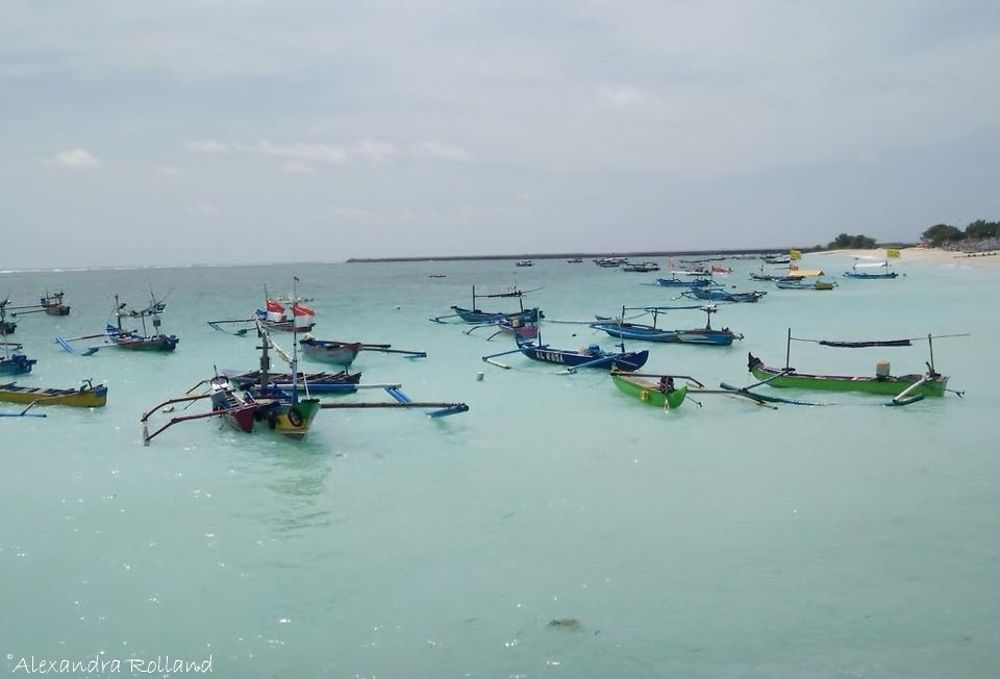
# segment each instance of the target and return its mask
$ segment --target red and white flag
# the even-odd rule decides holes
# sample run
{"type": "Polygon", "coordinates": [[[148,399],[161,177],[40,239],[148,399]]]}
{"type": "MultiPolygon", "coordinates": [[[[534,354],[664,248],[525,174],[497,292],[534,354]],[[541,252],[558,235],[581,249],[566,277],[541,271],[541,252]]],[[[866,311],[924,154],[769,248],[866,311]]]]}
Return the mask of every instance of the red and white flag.
{"type": "Polygon", "coordinates": [[[314,324],[315,315],[315,311],[304,305],[296,303],[292,308],[296,328],[308,328],[314,324]]]}
{"type": "Polygon", "coordinates": [[[267,320],[274,322],[281,322],[284,318],[284,307],[278,302],[269,299],[267,302],[267,320]]]}

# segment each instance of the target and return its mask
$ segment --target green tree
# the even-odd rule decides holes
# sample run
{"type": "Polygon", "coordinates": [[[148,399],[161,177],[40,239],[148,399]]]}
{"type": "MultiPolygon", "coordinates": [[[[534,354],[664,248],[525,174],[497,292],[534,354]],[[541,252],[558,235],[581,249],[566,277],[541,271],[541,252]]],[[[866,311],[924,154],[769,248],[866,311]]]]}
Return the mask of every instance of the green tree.
{"type": "Polygon", "coordinates": [[[945,224],[937,224],[923,231],[921,238],[936,247],[951,242],[963,239],[966,233],[956,227],[945,224]]]}
{"type": "Polygon", "coordinates": [[[971,239],[981,239],[997,237],[1000,233],[1000,223],[996,222],[989,222],[981,219],[973,222],[968,225],[965,230],[965,237],[971,239]]]}
{"type": "Polygon", "coordinates": [[[845,233],[841,233],[828,245],[829,249],[873,249],[877,247],[877,243],[875,239],[862,234],[852,235],[845,233]]]}

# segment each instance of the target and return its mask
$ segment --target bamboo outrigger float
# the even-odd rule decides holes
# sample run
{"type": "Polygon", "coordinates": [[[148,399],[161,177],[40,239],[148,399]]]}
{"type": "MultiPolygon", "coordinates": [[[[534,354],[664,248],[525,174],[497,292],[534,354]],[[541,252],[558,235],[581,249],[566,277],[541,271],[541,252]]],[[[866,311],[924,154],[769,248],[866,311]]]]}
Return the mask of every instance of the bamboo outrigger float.
{"type": "Polygon", "coordinates": [[[941,397],[948,391],[961,397],[965,392],[947,389],[949,378],[937,372],[934,364],[933,339],[967,336],[967,334],[942,335],[890,340],[852,341],[819,340],[793,337],[789,328],[786,345],[786,363],[784,368],[769,367],[752,354],[748,354],[748,369],[756,377],[775,387],[847,392],[860,392],[893,397],[890,405],[906,405],[921,400],[926,396],[941,397]],[[847,376],[800,373],[790,365],[790,349],[792,341],[808,342],[836,348],[897,347],[911,346],[913,342],[927,339],[929,354],[926,373],[891,376],[889,362],[878,362],[875,376],[847,376]]]}

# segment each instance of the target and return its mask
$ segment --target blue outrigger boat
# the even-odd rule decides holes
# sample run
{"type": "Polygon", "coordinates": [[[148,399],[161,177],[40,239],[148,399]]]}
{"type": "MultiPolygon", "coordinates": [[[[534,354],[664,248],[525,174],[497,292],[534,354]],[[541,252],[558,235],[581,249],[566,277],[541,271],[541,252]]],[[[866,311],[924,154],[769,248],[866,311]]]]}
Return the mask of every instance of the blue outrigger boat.
{"type": "Polygon", "coordinates": [[[606,369],[612,368],[626,372],[633,372],[645,365],[649,355],[648,350],[625,352],[624,344],[618,345],[621,350],[617,352],[611,352],[601,349],[599,345],[593,344],[579,350],[557,349],[548,345],[534,342],[517,337],[517,349],[482,357],[483,361],[507,369],[511,367],[493,360],[499,356],[521,352],[527,358],[537,361],[565,366],[568,373],[575,373],[576,369],[586,367],[606,369]]]}
{"type": "Polygon", "coordinates": [[[456,305],[450,306],[454,313],[429,319],[433,322],[446,323],[445,319],[458,318],[464,323],[485,324],[490,324],[505,320],[519,319],[525,323],[536,323],[545,316],[538,307],[525,309],[523,305],[523,296],[536,290],[521,291],[515,288],[511,291],[482,295],[477,293],[473,285],[472,294],[473,305],[471,309],[456,305]],[[476,301],[482,298],[518,298],[519,310],[508,312],[486,312],[479,309],[476,301]]]}
{"type": "Polygon", "coordinates": [[[671,278],[657,278],[657,284],[661,286],[672,287],[697,288],[711,286],[714,282],[709,278],[704,278],[682,279],[679,278],[673,273],[671,278]]]}
{"type": "Polygon", "coordinates": [[[623,321],[627,307],[623,307],[622,317],[618,319],[601,319],[596,323],[591,324],[592,328],[602,330],[611,336],[623,339],[670,343],[680,343],[719,346],[730,346],[735,339],[743,339],[743,335],[735,333],[728,328],[712,329],[710,323],[711,314],[716,313],[718,308],[713,305],[697,307],[706,312],[707,316],[705,328],[669,330],[656,328],[658,312],[672,307],[643,307],[643,309],[653,314],[653,325],[645,325],[623,321]]]}
{"type": "Polygon", "coordinates": [[[843,276],[847,278],[860,279],[893,279],[898,277],[898,273],[889,270],[889,263],[887,261],[880,263],[855,263],[852,271],[844,272],[843,276]],[[884,270],[879,273],[870,273],[863,271],[858,271],[857,268],[880,268],[884,270]]]}
{"type": "Polygon", "coordinates": [[[733,302],[757,302],[767,294],[766,291],[759,291],[755,290],[747,292],[729,292],[721,288],[710,288],[706,289],[696,288],[692,288],[681,294],[692,298],[703,300],[733,302]]]}

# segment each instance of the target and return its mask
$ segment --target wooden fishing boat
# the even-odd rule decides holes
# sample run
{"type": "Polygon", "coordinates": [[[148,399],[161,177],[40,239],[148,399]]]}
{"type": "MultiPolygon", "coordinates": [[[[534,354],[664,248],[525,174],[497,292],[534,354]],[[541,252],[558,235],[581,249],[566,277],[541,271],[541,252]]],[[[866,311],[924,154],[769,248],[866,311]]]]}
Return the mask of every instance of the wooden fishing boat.
{"type": "MultiPolygon", "coordinates": [[[[256,312],[256,319],[262,322],[268,331],[309,333],[315,326],[315,311],[304,304],[296,297],[286,299],[277,299],[267,298],[264,310],[259,308],[256,312]]],[[[221,323],[220,320],[213,323],[221,323]]]]}
{"type": "Polygon", "coordinates": [[[693,288],[681,293],[685,296],[697,299],[716,301],[734,302],[753,303],[757,302],[767,294],[766,291],[729,292],[721,288],[693,288]]]}
{"type": "Polygon", "coordinates": [[[647,273],[661,270],[657,263],[650,261],[643,262],[628,263],[621,267],[624,272],[647,273]]]}
{"type": "Polygon", "coordinates": [[[616,268],[620,267],[628,262],[627,257],[602,257],[593,259],[593,261],[599,268],[616,268]]]}
{"type": "MultiPolygon", "coordinates": [[[[103,335],[94,334],[73,338],[57,337],[55,341],[65,350],[72,353],[77,353],[70,342],[101,337],[109,343],[123,349],[135,351],[173,352],[180,340],[174,335],[167,335],[159,332],[162,323],[160,317],[166,305],[151,295],[151,302],[149,306],[139,309],[131,309],[115,295],[115,307],[116,325],[107,324],[103,335]],[[125,328],[122,321],[123,318],[140,319],[142,331],[125,328]],[[149,334],[146,324],[146,317],[151,317],[153,334],[149,334]]],[[[98,351],[100,347],[91,347],[82,354],[90,355],[98,351]]]]}
{"type": "Polygon", "coordinates": [[[818,280],[811,282],[807,282],[800,278],[795,278],[788,280],[779,278],[774,280],[776,287],[781,289],[804,290],[819,290],[826,291],[834,289],[838,283],[818,280]]]}
{"type": "Polygon", "coordinates": [[[656,382],[612,370],[611,377],[616,387],[625,394],[632,396],[647,404],[670,410],[679,408],[686,398],[688,386],[684,385],[675,388],[673,377],[665,376],[656,382]]]}
{"type": "Polygon", "coordinates": [[[516,338],[517,349],[481,357],[483,361],[506,369],[511,366],[493,360],[500,356],[516,353],[520,353],[532,360],[566,366],[568,374],[574,372],[579,368],[586,367],[607,369],[612,366],[623,371],[634,371],[642,367],[648,359],[649,350],[626,352],[622,344],[620,352],[611,352],[601,349],[596,343],[578,350],[558,349],[546,344],[541,344],[528,340],[516,338]]]}
{"type": "Polygon", "coordinates": [[[325,341],[307,337],[299,341],[299,345],[306,356],[315,360],[346,367],[353,363],[361,349],[361,343],[357,342],[352,343],[333,341],[325,341]]]}
{"type": "Polygon", "coordinates": [[[949,378],[935,373],[927,380],[927,375],[915,374],[896,376],[887,375],[859,376],[844,376],[801,373],[792,368],[775,368],[767,366],[758,358],[749,353],[748,358],[748,368],[757,379],[766,380],[769,385],[774,387],[832,391],[852,391],[891,396],[895,396],[922,381],[914,393],[923,396],[944,396],[949,378]]]}
{"type": "Polygon", "coordinates": [[[323,362],[346,367],[351,365],[361,351],[400,354],[408,358],[423,358],[427,356],[426,352],[395,349],[391,348],[391,344],[381,344],[319,340],[308,336],[299,341],[304,353],[312,359],[323,362]]]}
{"type": "Polygon", "coordinates": [[[40,305],[42,309],[47,315],[58,316],[65,316],[70,314],[71,308],[70,306],[63,304],[64,293],[61,289],[58,293],[50,293],[46,292],[46,295],[40,298],[40,305]]]}
{"type": "Polygon", "coordinates": [[[623,347],[617,352],[606,351],[596,344],[592,344],[578,350],[558,349],[546,344],[539,344],[529,341],[517,340],[518,348],[522,354],[532,360],[560,365],[575,369],[585,367],[608,369],[609,367],[626,372],[633,372],[641,368],[647,362],[649,355],[648,350],[626,352],[623,347]]]}
{"type": "Polygon", "coordinates": [[[107,387],[103,385],[92,386],[91,380],[87,380],[79,389],[56,389],[50,388],[18,386],[14,383],[0,384],[0,401],[24,404],[49,405],[58,405],[80,407],[102,407],[106,405],[107,399],[107,387]]]}
{"type": "Polygon", "coordinates": [[[712,273],[718,273],[727,274],[732,272],[732,268],[728,267],[714,265],[710,267],[712,273]]]}
{"type": "Polygon", "coordinates": [[[889,270],[889,262],[887,259],[882,261],[858,261],[872,259],[867,257],[856,258],[851,271],[842,273],[844,277],[855,279],[893,279],[898,277],[897,273],[889,270]],[[859,269],[875,269],[871,272],[865,271],[859,271],[859,269]]]}
{"type": "Polygon", "coordinates": [[[962,397],[963,393],[946,388],[949,378],[937,372],[934,365],[933,338],[956,337],[965,335],[944,335],[888,340],[847,341],[821,340],[793,337],[789,328],[786,347],[786,364],[784,368],[769,367],[752,354],[748,354],[748,370],[759,380],[774,387],[847,392],[860,392],[894,397],[889,405],[905,405],[929,396],[942,397],[948,390],[962,397]],[[929,357],[926,373],[892,376],[889,361],[880,361],[876,366],[875,374],[870,376],[850,376],[802,373],[789,365],[791,341],[808,342],[836,348],[903,347],[924,339],[928,341],[929,357]]]}
{"type": "Polygon", "coordinates": [[[29,358],[26,354],[15,353],[22,348],[20,344],[15,344],[9,345],[4,341],[4,351],[0,356],[0,374],[26,374],[31,372],[33,366],[37,363],[36,359],[29,358]]]}
{"type": "Polygon", "coordinates": [[[24,374],[29,373],[37,361],[28,357],[27,355],[18,352],[23,348],[21,344],[8,342],[5,329],[2,325],[4,318],[4,308],[0,305],[0,347],[2,347],[2,351],[0,351],[0,374],[24,374]]]}
{"type": "Polygon", "coordinates": [[[105,327],[108,341],[120,348],[129,350],[167,352],[174,351],[179,341],[177,337],[173,335],[158,334],[154,335],[144,335],[134,330],[127,330],[109,324],[105,327]]]}
{"type": "Polygon", "coordinates": [[[451,306],[452,314],[431,318],[430,321],[438,323],[447,323],[447,319],[458,318],[461,322],[476,324],[492,324],[504,319],[520,318],[526,323],[536,323],[545,315],[537,308],[524,309],[523,297],[534,290],[523,291],[516,288],[506,292],[486,294],[478,294],[474,285],[472,291],[473,308],[467,308],[456,305],[451,306]],[[478,299],[485,299],[503,298],[518,298],[519,310],[509,312],[499,311],[484,312],[478,308],[478,299]]]}
{"type": "MultiPolygon", "coordinates": [[[[263,377],[264,382],[284,391],[295,389],[317,393],[352,393],[357,391],[362,373],[350,373],[346,371],[341,371],[336,373],[323,372],[315,373],[299,373],[293,381],[291,373],[269,373],[263,377]]],[[[260,370],[247,372],[235,370],[222,370],[222,374],[230,380],[238,388],[243,389],[262,381],[262,376],[260,370]]]]}
{"type": "Polygon", "coordinates": [[[583,259],[578,257],[577,258],[567,259],[566,262],[575,264],[578,263],[582,263],[583,259]]]}
{"type": "Polygon", "coordinates": [[[718,312],[715,306],[697,307],[706,312],[707,316],[706,326],[702,328],[668,330],[657,328],[657,316],[662,307],[649,307],[643,308],[653,314],[653,324],[649,325],[633,323],[623,320],[628,307],[623,308],[622,316],[618,319],[603,319],[596,323],[590,324],[592,328],[603,331],[612,336],[623,339],[670,343],[679,343],[718,346],[730,346],[735,339],[743,339],[743,335],[735,333],[728,328],[712,329],[710,323],[711,314],[718,312]]]}
{"type": "Polygon", "coordinates": [[[657,278],[657,284],[661,286],[670,287],[683,287],[687,288],[704,287],[713,285],[713,281],[709,278],[682,279],[677,277],[675,271],[669,279],[665,278],[657,278]]]}
{"type": "Polygon", "coordinates": [[[533,267],[533,261],[529,259],[524,259],[516,262],[516,267],[533,267]]]}

